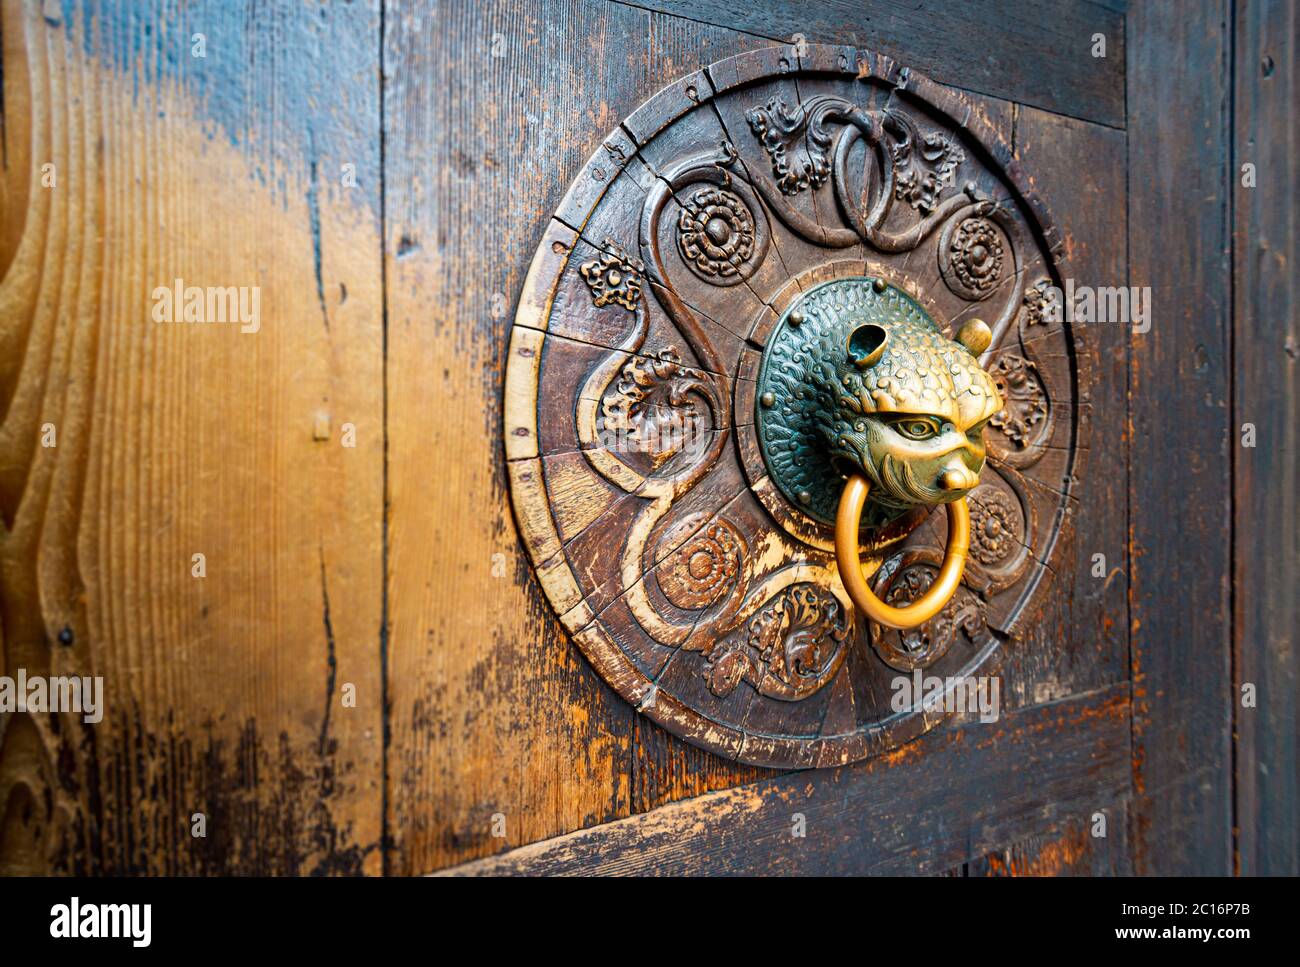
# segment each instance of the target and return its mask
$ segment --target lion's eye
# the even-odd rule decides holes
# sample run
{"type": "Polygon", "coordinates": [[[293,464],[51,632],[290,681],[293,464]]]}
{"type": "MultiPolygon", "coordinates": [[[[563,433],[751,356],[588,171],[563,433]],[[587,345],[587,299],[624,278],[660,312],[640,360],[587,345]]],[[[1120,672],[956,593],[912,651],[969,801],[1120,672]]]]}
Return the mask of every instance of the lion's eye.
{"type": "Polygon", "coordinates": [[[924,440],[936,436],[940,431],[940,426],[937,420],[915,417],[909,417],[898,420],[893,423],[893,428],[902,435],[912,440],[924,440]]]}

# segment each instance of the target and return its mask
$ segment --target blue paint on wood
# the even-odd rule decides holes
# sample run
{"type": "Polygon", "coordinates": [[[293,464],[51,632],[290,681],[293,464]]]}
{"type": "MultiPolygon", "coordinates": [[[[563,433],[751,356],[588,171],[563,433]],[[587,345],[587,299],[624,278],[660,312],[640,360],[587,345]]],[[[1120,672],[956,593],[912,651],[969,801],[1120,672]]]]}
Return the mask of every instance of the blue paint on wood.
{"type": "Polygon", "coordinates": [[[248,0],[202,0],[194,4],[151,0],[104,5],[90,0],[63,0],[61,28],[93,59],[129,77],[137,104],[150,89],[178,91],[192,107],[211,139],[220,138],[246,155],[258,183],[270,185],[284,205],[309,182],[314,167],[323,190],[378,211],[380,14],[378,1],[343,4],[255,3],[248,0]],[[342,186],[342,165],[355,165],[356,188],[342,186]],[[203,56],[196,56],[197,35],[202,35],[203,56]]]}

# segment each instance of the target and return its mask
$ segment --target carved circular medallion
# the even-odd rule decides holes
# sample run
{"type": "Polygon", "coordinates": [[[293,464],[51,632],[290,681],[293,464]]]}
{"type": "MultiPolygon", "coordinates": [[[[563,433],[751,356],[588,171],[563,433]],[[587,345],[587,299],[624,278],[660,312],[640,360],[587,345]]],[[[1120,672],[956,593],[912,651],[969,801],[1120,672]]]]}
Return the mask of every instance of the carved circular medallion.
{"type": "MultiPolygon", "coordinates": [[[[958,640],[969,647],[975,647],[987,639],[987,618],[983,601],[978,594],[963,585],[934,619],[917,628],[900,630],[873,625],[871,631],[872,644],[880,659],[891,667],[903,672],[927,668],[946,655],[958,640]]],[[[928,549],[911,549],[891,557],[876,574],[873,591],[886,603],[898,607],[906,606],[921,597],[929,588],[939,570],[941,556],[928,549]]]]}
{"type": "Polygon", "coordinates": [[[733,525],[724,520],[700,520],[698,516],[682,529],[690,535],[664,562],[656,578],[665,595],[674,606],[686,610],[701,609],[713,604],[738,578],[742,554],[741,540],[733,525]]]}
{"type": "Polygon", "coordinates": [[[686,265],[699,277],[714,284],[729,285],[743,280],[743,273],[755,252],[755,225],[753,216],[743,199],[734,192],[706,186],[691,193],[682,205],[678,221],[678,245],[686,265]]]}
{"type": "Polygon", "coordinates": [[[942,276],[952,291],[970,301],[978,301],[991,296],[1003,281],[1006,247],[1003,233],[991,219],[984,217],[971,217],[949,223],[941,235],[938,253],[942,276]]]}
{"type": "Polygon", "coordinates": [[[971,554],[981,563],[988,566],[997,566],[1009,558],[1020,546],[1018,538],[1024,531],[1019,509],[1005,494],[995,491],[987,494],[973,494],[970,504],[972,519],[971,554]]]}
{"type": "MultiPolygon", "coordinates": [[[[865,50],[815,46],[758,50],[717,63],[672,85],[633,113],[600,144],[550,221],[528,274],[511,338],[505,389],[504,441],[516,520],[543,590],[594,669],[643,714],[690,742],[742,762],[786,768],[835,765],[882,753],[934,727],[947,713],[915,704],[892,707],[898,677],[920,670],[943,677],[988,673],[1046,582],[1061,522],[1079,476],[1082,426],[1075,421],[1079,334],[1046,308],[1060,256],[1041,247],[1052,234],[1040,199],[993,161],[1011,153],[963,96],[865,50]],[[983,429],[988,462],[971,496],[971,556],[958,595],[931,622],[905,633],[871,626],[854,611],[836,570],[831,527],[838,484],[834,466],[781,446],[800,414],[811,334],[849,303],[885,322],[911,314],[947,335],[978,315],[994,338],[980,360],[1007,404],[983,429]]],[[[879,597],[897,605],[924,592],[943,554],[943,517],[919,509],[865,530],[863,561],[879,597]]],[[[881,371],[871,387],[888,395],[885,410],[929,385],[881,371]]],[[[950,394],[965,386],[957,372],[937,374],[950,394]]]]}

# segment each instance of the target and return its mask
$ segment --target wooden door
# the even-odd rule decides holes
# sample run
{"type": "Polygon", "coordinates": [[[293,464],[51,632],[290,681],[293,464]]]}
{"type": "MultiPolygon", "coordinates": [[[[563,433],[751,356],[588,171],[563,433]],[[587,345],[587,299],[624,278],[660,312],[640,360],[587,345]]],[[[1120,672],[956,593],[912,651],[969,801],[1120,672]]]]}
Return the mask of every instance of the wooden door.
{"type": "MultiPolygon", "coordinates": [[[[928,873],[961,875],[1297,872],[1294,4],[1128,4],[1120,0],[917,5],[563,1],[129,7],[121,12],[38,4],[4,4],[3,232],[0,233],[0,676],[101,676],[102,721],[66,713],[0,712],[0,871],[89,873],[928,873]],[[839,96],[877,113],[900,104],[919,128],[891,145],[929,156],[897,187],[908,217],[925,220],[967,180],[1019,212],[1016,225],[945,240],[943,253],[889,260],[857,240],[836,256],[776,225],[769,243],[789,275],[749,274],[702,314],[781,312],[786,284],[839,277],[853,261],[917,293],[985,305],[981,266],[992,247],[1003,260],[994,281],[1017,337],[997,525],[1031,526],[1013,543],[992,544],[986,568],[1021,559],[1013,581],[965,589],[981,623],[948,630],[1001,689],[997,721],[950,713],[872,735],[847,753],[815,743],[840,704],[770,706],[764,729],[734,729],[734,739],[668,710],[759,692],[763,681],[706,679],[709,659],[692,655],[678,692],[648,706],[645,690],[581,636],[574,607],[608,607],[629,590],[617,568],[599,572],[640,498],[614,504],[583,477],[580,448],[539,439],[563,428],[605,342],[582,265],[609,255],[624,278],[637,256],[608,246],[681,152],[717,147],[714,124],[740,155],[731,197],[744,200],[755,171],[781,176],[746,112],[795,89],[793,102],[839,96]],[[1034,282],[1149,292],[1149,317],[1034,328],[1034,282]],[[257,322],[193,323],[156,314],[165,290],[257,289],[257,322]],[[559,286],[588,300],[549,325],[559,286]],[[1035,386],[1054,407],[1050,433],[1034,409],[1035,386]]],[[[747,548],[773,521],[738,452],[733,489],[704,499],[750,501],[747,548]]],[[[756,259],[767,211],[714,196],[748,232],[737,266],[756,259]]],[[[844,688],[850,667],[889,666],[869,629],[845,640],[844,688]]],[[[812,225],[829,225],[833,185],[790,192],[812,225]]],[[[736,361],[764,348],[750,327],[718,325],[736,361]]],[[[802,130],[781,147],[816,169],[817,137],[802,130]]],[[[730,394],[746,377],[718,365],[730,394]]]]}

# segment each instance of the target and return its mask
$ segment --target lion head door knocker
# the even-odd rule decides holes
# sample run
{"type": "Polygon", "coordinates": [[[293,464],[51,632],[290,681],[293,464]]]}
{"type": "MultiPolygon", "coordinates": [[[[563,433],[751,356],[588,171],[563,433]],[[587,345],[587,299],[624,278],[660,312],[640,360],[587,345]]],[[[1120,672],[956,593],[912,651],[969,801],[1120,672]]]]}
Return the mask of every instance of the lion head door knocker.
{"type": "Polygon", "coordinates": [[[758,381],[758,435],[770,478],[786,497],[809,514],[829,524],[829,507],[839,504],[834,518],[837,565],[843,585],[858,611],[886,627],[910,630],[930,620],[948,604],[960,583],[971,540],[967,496],[978,484],[985,459],[984,428],[1004,405],[994,381],[977,361],[992,339],[988,326],[979,318],[965,322],[954,341],[947,338],[918,304],[880,279],[848,278],[822,284],[804,297],[786,315],[766,347],[758,381]],[[948,505],[948,536],[945,557],[936,580],[921,598],[902,608],[883,603],[868,587],[859,562],[859,529],[885,527],[909,512],[942,504],[948,505]]]}
{"type": "Polygon", "coordinates": [[[594,669],[638,710],[690,742],[743,762],[790,768],[843,764],[894,748],[960,711],[900,688],[925,675],[951,682],[994,671],[1033,601],[1043,595],[1086,449],[1077,401],[1081,336],[1050,309],[1065,257],[1042,203],[1021,178],[1002,139],[967,99],[877,55],[844,47],[769,48],[722,61],[673,84],[628,117],[591,156],[553,217],[528,273],[511,337],[505,392],[504,439],[516,519],[543,590],[594,669]]]}

